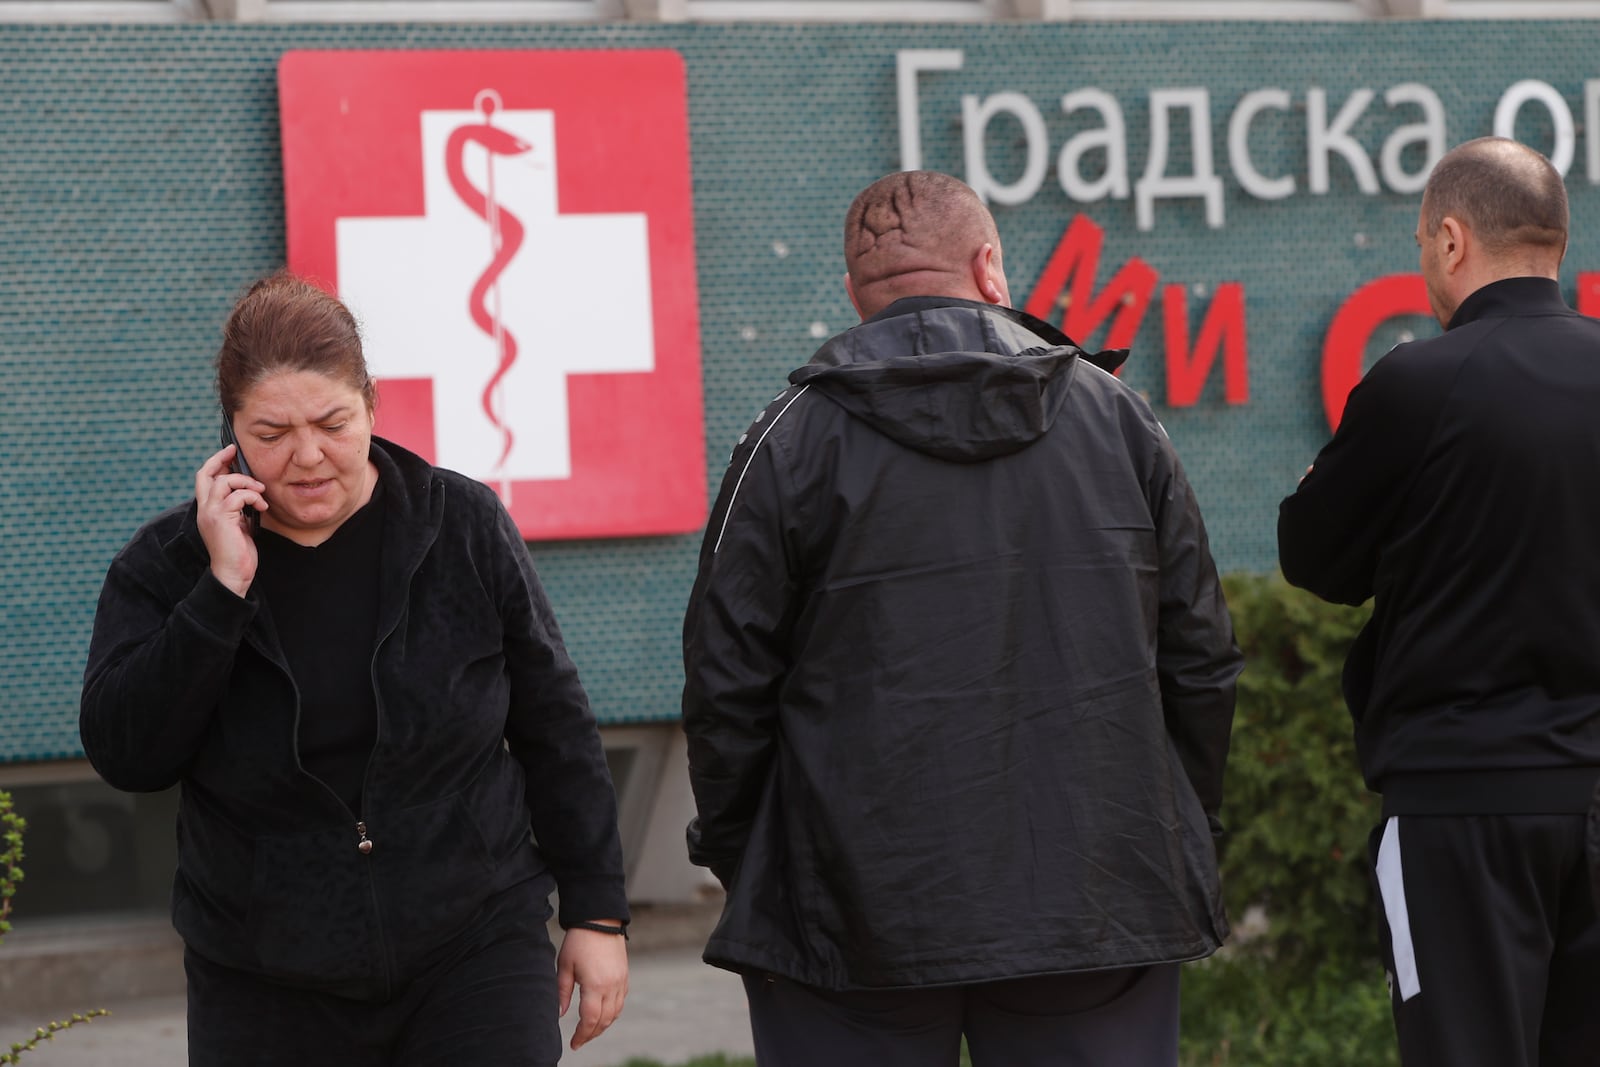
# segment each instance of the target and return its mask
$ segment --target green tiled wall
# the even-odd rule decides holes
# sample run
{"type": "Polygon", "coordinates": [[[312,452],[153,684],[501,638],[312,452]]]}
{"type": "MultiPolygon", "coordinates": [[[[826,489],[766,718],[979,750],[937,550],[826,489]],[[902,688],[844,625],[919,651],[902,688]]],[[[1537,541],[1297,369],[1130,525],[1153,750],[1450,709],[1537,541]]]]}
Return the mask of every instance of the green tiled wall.
{"type": "MultiPolygon", "coordinates": [[[[1415,269],[1416,195],[1362,195],[1337,157],[1328,196],[1306,191],[1304,91],[1325,86],[1334,107],[1363,85],[1381,95],[1353,131],[1375,159],[1385,136],[1417,115],[1384,108],[1383,89],[1420,80],[1443,98],[1451,143],[1489,132],[1496,101],[1511,82],[1538,77],[1558,88],[1583,124],[1582,81],[1600,73],[1600,23],[1207,24],[852,26],[0,26],[0,761],[75,757],[78,688],[95,598],[107,561],[145,517],[185,497],[215,434],[208,366],[222,319],[241,286],[285,257],[275,89],[276,59],[289,48],[679,48],[688,62],[710,486],[715,490],[730,443],[818,341],[854,321],[840,285],[839,219],[858,188],[899,165],[894,59],[901,48],[963,48],[965,69],[921,79],[925,165],[962,174],[961,95],[1022,91],[1045,113],[1053,153],[1084,120],[1061,115],[1060,95],[1090,85],[1111,92],[1125,108],[1133,179],[1148,157],[1149,89],[1194,86],[1209,89],[1218,169],[1226,184],[1226,225],[1207,230],[1198,200],[1159,202],[1153,231],[1136,231],[1131,200],[1085,206],[1107,235],[1100,280],[1134,254],[1191,292],[1191,319],[1218,282],[1243,282],[1249,301],[1250,404],[1225,406],[1217,372],[1196,407],[1165,409],[1160,304],[1151,305],[1125,377],[1154,397],[1202,495],[1218,560],[1228,570],[1272,567],[1275,505],[1325,438],[1317,372],[1323,335],[1343,298],[1373,276],[1415,269]],[[1263,173],[1297,175],[1299,191],[1275,204],[1250,199],[1229,175],[1226,120],[1243,92],[1274,86],[1290,91],[1296,107],[1260,117],[1251,144],[1263,173]]],[[[699,542],[696,536],[534,545],[533,552],[601,718],[612,723],[672,717],[681,680],[677,633],[699,542]]],[[[1015,301],[1021,304],[1075,208],[1061,192],[1053,170],[1029,204],[997,209],[1015,301]]],[[[1582,131],[1570,182],[1575,232],[1566,287],[1578,270],[1600,270],[1600,192],[1589,182],[1582,131]]],[[[989,165],[1007,176],[1019,167],[1017,127],[995,123],[989,165]]],[[[1530,107],[1517,134],[1548,150],[1550,125],[1530,107]]],[[[1421,319],[1389,324],[1373,343],[1379,352],[1403,330],[1432,331],[1421,319]]]]}

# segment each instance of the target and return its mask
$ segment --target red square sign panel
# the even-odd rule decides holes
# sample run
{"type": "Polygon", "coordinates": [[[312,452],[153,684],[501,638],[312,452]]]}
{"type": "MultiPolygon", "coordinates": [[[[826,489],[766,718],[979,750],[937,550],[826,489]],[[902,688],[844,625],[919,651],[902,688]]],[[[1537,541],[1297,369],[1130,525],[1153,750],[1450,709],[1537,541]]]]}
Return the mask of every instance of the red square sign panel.
{"type": "Polygon", "coordinates": [[[694,531],[705,519],[705,474],[685,76],[682,58],[672,51],[301,51],[285,54],[279,68],[289,267],[337,291],[360,320],[372,372],[379,382],[378,432],[442,465],[496,487],[525,537],[536,540],[694,531]]]}

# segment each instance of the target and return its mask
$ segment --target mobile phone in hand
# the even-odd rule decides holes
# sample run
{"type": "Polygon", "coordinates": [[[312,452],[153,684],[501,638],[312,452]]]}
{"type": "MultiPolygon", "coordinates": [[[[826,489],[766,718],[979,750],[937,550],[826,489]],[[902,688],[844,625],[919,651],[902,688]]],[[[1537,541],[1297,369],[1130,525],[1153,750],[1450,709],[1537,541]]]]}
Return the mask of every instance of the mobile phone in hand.
{"type": "MultiPolygon", "coordinates": [[[[232,470],[247,477],[253,477],[233,430],[231,420],[224,409],[221,419],[221,442],[223,446],[232,445],[236,448],[231,465],[232,470]]],[[[259,522],[260,513],[254,506],[246,505],[243,510],[253,526],[259,522]]]]}
{"type": "Polygon", "coordinates": [[[221,420],[221,444],[225,447],[232,444],[235,448],[235,454],[230,468],[236,473],[242,474],[248,477],[253,477],[243,454],[240,448],[229,417],[224,410],[221,420]]]}

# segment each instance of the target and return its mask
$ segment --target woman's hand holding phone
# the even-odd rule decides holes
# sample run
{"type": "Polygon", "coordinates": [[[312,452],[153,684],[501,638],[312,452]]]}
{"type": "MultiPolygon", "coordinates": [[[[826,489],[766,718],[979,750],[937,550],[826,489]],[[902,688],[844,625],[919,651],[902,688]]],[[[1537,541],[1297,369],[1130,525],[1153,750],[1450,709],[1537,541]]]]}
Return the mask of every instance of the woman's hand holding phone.
{"type": "Polygon", "coordinates": [[[256,573],[258,557],[254,539],[254,522],[246,513],[253,516],[267,508],[263,484],[248,474],[235,471],[232,465],[238,453],[238,444],[229,444],[210,457],[196,473],[195,486],[198,527],[211,559],[211,569],[217,580],[242,598],[248,590],[256,573]]]}

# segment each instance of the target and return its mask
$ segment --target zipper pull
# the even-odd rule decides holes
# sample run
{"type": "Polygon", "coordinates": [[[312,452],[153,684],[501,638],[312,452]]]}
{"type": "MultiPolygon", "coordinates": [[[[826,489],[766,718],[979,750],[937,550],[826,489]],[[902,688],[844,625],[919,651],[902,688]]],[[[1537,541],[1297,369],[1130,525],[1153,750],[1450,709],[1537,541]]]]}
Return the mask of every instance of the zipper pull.
{"type": "Polygon", "coordinates": [[[359,852],[363,854],[370,854],[373,848],[373,842],[367,837],[367,827],[365,821],[358,821],[356,825],[356,829],[360,839],[357,846],[359,852]]]}

